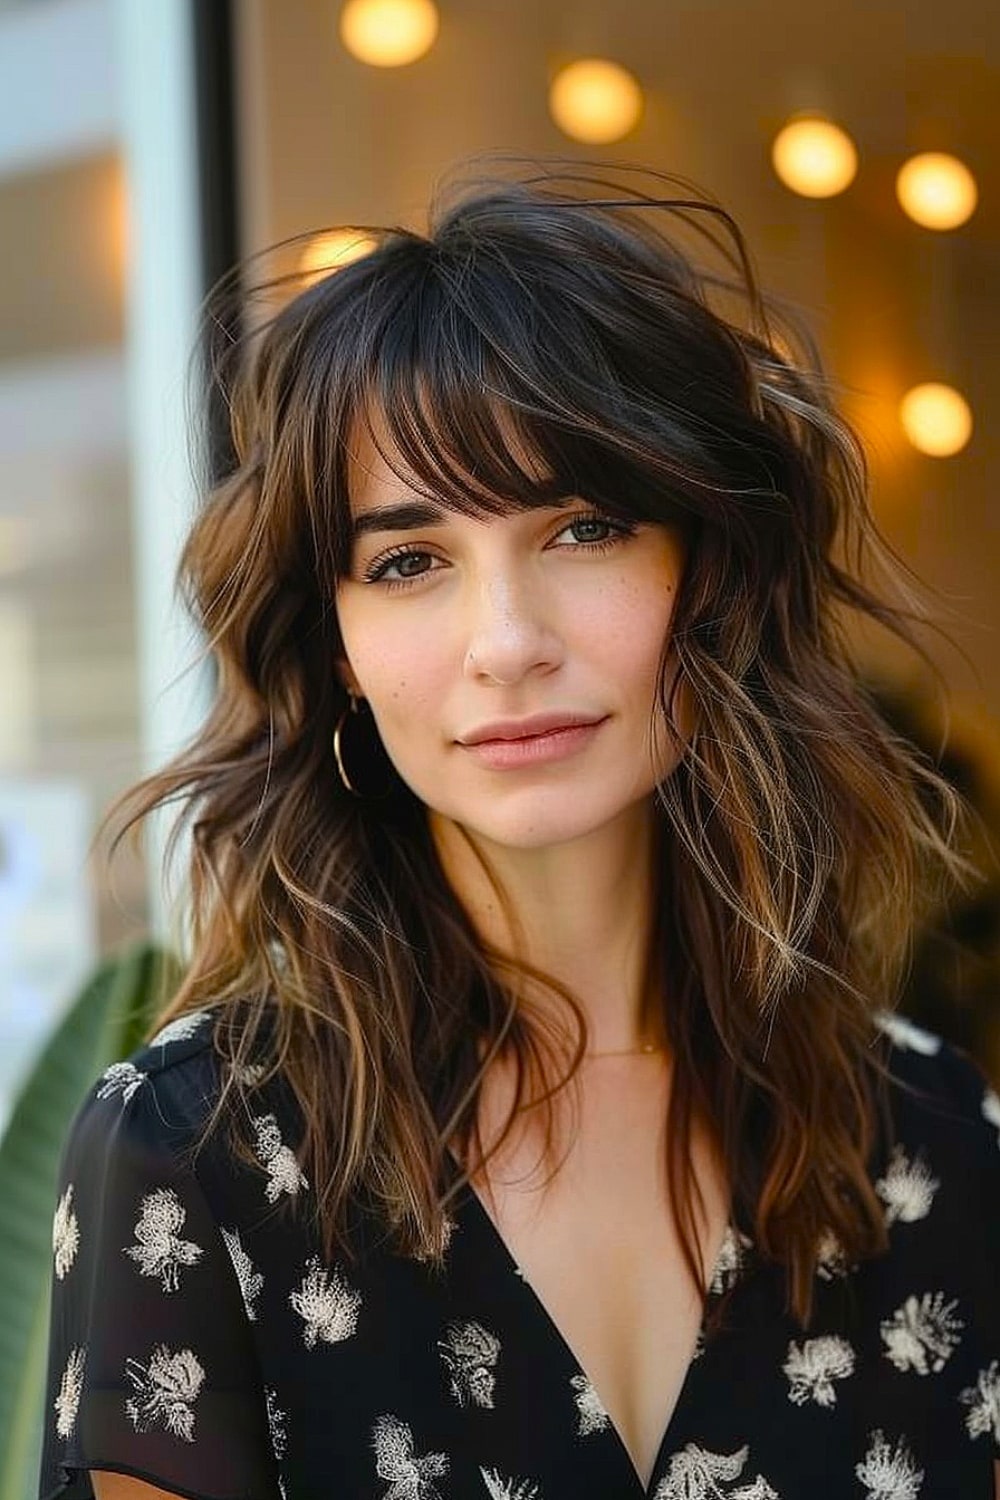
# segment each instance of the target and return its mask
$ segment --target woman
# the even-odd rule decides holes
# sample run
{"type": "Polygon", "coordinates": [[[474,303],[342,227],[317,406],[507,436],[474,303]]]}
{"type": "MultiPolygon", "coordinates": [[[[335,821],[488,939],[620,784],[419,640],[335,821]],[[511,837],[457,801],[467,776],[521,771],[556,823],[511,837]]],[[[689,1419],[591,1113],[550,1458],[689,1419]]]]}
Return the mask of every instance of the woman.
{"type": "Polygon", "coordinates": [[[183,555],[183,582],[218,666],[218,698],[197,743],[133,794],[131,821],[183,793],[193,821],[191,965],[156,1038],[97,1082],[69,1132],[56,1215],[49,1401],[40,1495],[126,1500],[166,1493],[225,1500],[446,1497],[969,1497],[989,1497],[1000,1434],[999,1105],[965,1057],[890,1015],[913,925],[944,882],[963,874],[949,789],[880,719],[855,682],[845,628],[852,613],[909,637],[905,615],[859,580],[866,554],[894,567],[868,516],[863,454],[821,384],[771,329],[736,225],[707,199],[545,174],[478,185],[435,207],[428,235],[386,230],[370,254],[301,292],[247,340],[228,391],[237,464],[199,515],[183,555]],[[741,271],[735,284],[683,247],[695,230],[741,271]],[[722,310],[735,285],[749,298],[748,319],[722,310]]]}

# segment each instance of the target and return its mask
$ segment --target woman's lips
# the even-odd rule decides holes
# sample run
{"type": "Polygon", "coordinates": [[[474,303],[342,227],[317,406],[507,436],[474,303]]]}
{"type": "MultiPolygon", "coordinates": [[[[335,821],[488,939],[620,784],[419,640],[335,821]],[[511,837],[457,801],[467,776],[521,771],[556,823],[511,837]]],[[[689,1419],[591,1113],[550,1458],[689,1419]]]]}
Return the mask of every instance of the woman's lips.
{"type": "Polygon", "coordinates": [[[561,727],[543,733],[516,739],[487,740],[460,746],[470,755],[491,769],[513,769],[556,761],[578,752],[589,744],[606,719],[602,719],[592,723],[561,727]]]}

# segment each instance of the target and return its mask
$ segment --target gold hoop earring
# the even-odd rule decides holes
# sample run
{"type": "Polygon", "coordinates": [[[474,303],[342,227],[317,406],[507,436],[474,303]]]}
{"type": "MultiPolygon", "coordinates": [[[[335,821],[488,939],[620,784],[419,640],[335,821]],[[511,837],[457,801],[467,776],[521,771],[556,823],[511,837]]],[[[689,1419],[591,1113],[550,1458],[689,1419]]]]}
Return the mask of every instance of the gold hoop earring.
{"type": "MultiPolygon", "coordinates": [[[[339,775],[344,786],[352,795],[366,802],[381,802],[390,797],[393,789],[393,778],[391,768],[387,763],[385,785],[381,787],[370,787],[364,776],[365,787],[354,785],[347,772],[344,761],[345,726],[348,714],[359,714],[360,707],[366,700],[362,697],[358,697],[349,691],[350,704],[340,716],[335,727],[333,737],[333,749],[339,775]]],[[[370,751],[376,760],[380,758],[388,761],[376,729],[374,740],[370,747],[370,751]]]]}
{"type": "Polygon", "coordinates": [[[351,782],[345,769],[342,751],[342,732],[348,713],[357,714],[359,700],[353,693],[349,693],[350,702],[348,707],[342,712],[335,727],[333,738],[333,748],[338,771],[344,787],[355,796],[361,795],[351,782]]]}

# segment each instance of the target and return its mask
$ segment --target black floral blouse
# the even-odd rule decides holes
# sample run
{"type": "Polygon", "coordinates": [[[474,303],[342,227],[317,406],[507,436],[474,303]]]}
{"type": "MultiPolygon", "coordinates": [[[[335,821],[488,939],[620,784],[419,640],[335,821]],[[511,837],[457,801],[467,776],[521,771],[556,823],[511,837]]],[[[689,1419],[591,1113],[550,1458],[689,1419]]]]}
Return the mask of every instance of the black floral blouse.
{"type": "Polygon", "coordinates": [[[308,1214],[278,1212],[289,1197],[306,1206],[312,1191],[290,1147],[292,1124],[273,1083],[250,1093],[259,1170],[229,1160],[215,1135],[193,1161],[182,1149],[197,1133],[220,1081],[208,1013],[173,1022],[149,1045],[106,1071],[87,1096],[66,1141],[53,1228],[52,1314],[40,1499],[91,1497],[87,1468],[116,1470],[201,1500],[679,1500],[993,1500],[993,1460],[1000,1449],[1000,1100],[966,1056],[899,1018],[885,1016],[896,1138],[872,1172],[891,1236],[889,1254],[854,1268],[829,1234],[822,1243],[815,1322],[804,1332],[786,1313],[782,1272],[758,1258],[748,1234],[732,1223],[715,1268],[709,1300],[728,1294],[723,1327],[701,1335],[645,1488],[593,1385],[516,1263],[476,1194],[467,1190],[455,1208],[444,1275],[371,1239],[353,1264],[325,1263],[308,1214]]]}

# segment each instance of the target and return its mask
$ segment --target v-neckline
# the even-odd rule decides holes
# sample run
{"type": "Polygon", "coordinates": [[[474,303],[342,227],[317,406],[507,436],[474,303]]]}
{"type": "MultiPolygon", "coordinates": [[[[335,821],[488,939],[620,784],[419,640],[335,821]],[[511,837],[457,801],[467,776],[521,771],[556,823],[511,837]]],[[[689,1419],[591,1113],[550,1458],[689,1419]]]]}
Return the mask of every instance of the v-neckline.
{"type": "MultiPolygon", "coordinates": [[[[654,1491],[659,1482],[668,1444],[688,1392],[695,1363],[704,1356],[705,1325],[709,1306],[719,1294],[711,1288],[722,1268],[732,1236],[737,1246],[750,1246],[749,1238],[742,1233],[731,1210],[708,1281],[709,1288],[695,1340],[691,1348],[674,1404],[663,1425],[648,1483],[644,1482],[636,1466],[629,1448],[604,1402],[600,1391],[532,1282],[528,1280],[476,1189],[466,1181],[459,1197],[460,1205],[471,1209],[483,1232],[510,1276],[516,1277],[525,1288],[537,1312],[538,1320],[548,1338],[560,1348],[564,1358],[582,1376],[596,1396],[607,1421],[607,1431],[632,1479],[636,1494],[644,1500],[653,1500],[654,1491]]],[[[738,1278],[745,1249],[739,1249],[734,1277],[738,1278]]]]}

